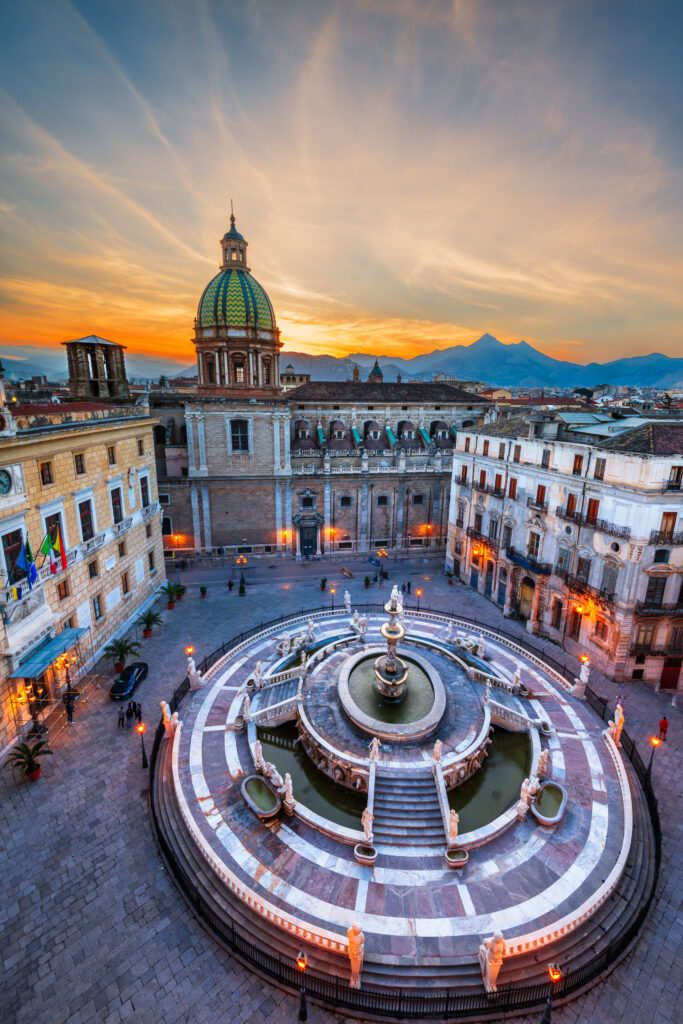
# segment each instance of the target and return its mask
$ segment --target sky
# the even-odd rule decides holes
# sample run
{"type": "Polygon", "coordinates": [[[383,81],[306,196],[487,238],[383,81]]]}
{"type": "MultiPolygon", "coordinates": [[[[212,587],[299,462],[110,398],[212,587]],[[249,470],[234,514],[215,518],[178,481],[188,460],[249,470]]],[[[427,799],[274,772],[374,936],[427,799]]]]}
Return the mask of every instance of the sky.
{"type": "Polygon", "coordinates": [[[679,2],[576,0],[155,0],[2,0],[0,43],[0,341],[7,356],[93,333],[126,344],[131,351],[193,363],[192,327],[199,296],[216,270],[232,197],[239,229],[249,241],[249,265],[271,298],[286,350],[341,355],[359,351],[401,357],[472,342],[487,331],[506,343],[526,340],[549,355],[585,363],[653,352],[683,356],[683,61],[683,6],[679,2]]]}

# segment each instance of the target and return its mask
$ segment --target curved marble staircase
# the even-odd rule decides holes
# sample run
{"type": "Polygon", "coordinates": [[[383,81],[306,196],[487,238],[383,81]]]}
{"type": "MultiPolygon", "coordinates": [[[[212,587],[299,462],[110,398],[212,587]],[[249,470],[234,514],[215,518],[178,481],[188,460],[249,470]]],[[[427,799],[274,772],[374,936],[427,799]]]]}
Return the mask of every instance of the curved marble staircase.
{"type": "Polygon", "coordinates": [[[375,844],[393,845],[413,847],[438,847],[443,851],[447,842],[434,777],[430,767],[421,773],[393,771],[379,765],[375,783],[373,832],[375,844]]]}

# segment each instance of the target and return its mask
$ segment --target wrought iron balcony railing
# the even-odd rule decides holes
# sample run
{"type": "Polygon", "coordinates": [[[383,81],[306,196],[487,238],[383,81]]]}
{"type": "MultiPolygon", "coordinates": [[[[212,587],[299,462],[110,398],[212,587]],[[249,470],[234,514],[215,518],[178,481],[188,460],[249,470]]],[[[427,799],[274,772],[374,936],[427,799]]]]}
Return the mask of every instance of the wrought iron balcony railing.
{"type": "Polygon", "coordinates": [[[547,513],[548,509],[548,501],[540,501],[531,495],[527,499],[527,507],[546,513],[547,513]]]}
{"type": "Polygon", "coordinates": [[[496,488],[492,485],[479,482],[473,481],[472,486],[473,489],[493,496],[501,499],[505,497],[505,491],[501,488],[496,488]]]}
{"type": "Polygon", "coordinates": [[[555,513],[557,517],[573,522],[580,526],[584,526],[612,536],[627,540],[631,537],[631,531],[629,527],[621,526],[599,518],[595,518],[580,514],[578,511],[569,511],[563,506],[558,506],[555,513]]]}
{"type": "Polygon", "coordinates": [[[557,576],[565,582],[569,588],[575,592],[595,599],[601,602],[612,604],[615,598],[615,591],[605,588],[596,588],[583,579],[571,574],[568,570],[556,565],[553,569],[553,574],[557,576]]]}
{"type": "Polygon", "coordinates": [[[683,602],[680,601],[672,603],[659,603],[652,601],[645,600],[636,603],[636,611],[641,614],[650,615],[683,615],[683,602]]]}
{"type": "Polygon", "coordinates": [[[679,654],[683,653],[683,642],[678,641],[668,644],[653,646],[646,644],[634,644],[630,647],[629,654],[630,657],[643,656],[662,657],[679,654]]]}
{"type": "Polygon", "coordinates": [[[512,547],[507,547],[505,553],[507,558],[514,563],[529,571],[544,575],[550,575],[553,569],[551,564],[538,561],[534,554],[528,551],[523,553],[518,551],[512,547]]]}
{"type": "Polygon", "coordinates": [[[683,532],[676,533],[667,531],[652,531],[650,535],[650,544],[662,546],[672,546],[683,545],[683,532]]]}

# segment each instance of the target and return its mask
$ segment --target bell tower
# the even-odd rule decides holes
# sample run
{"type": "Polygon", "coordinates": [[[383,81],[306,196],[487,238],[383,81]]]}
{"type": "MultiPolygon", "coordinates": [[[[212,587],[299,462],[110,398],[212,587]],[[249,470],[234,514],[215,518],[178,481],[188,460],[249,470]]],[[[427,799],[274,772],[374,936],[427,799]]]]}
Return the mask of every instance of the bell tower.
{"type": "Polygon", "coordinates": [[[124,355],[124,346],[93,335],[61,343],[67,348],[70,398],[82,400],[101,399],[128,399],[130,394],[126,375],[124,355]]]}

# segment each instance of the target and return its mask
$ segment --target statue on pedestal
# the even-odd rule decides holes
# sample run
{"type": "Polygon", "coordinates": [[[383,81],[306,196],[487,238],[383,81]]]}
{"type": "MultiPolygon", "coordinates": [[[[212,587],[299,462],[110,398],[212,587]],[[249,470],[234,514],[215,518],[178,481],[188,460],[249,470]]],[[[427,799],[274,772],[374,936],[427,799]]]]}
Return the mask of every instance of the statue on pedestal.
{"type": "Polygon", "coordinates": [[[178,712],[177,711],[172,714],[171,719],[171,725],[174,733],[176,732],[180,725],[178,712]]]}
{"type": "Polygon", "coordinates": [[[360,925],[358,922],[354,922],[347,931],[347,935],[349,946],[349,955],[351,971],[350,987],[355,988],[360,988],[360,980],[362,969],[364,954],[364,948],[365,938],[360,925]]]}
{"type": "Polygon", "coordinates": [[[253,747],[253,752],[254,766],[256,771],[262,771],[265,767],[265,763],[262,751],[262,745],[260,741],[256,740],[253,747]]]}
{"type": "Polygon", "coordinates": [[[170,707],[168,703],[162,700],[160,704],[162,711],[163,721],[165,733],[165,737],[172,737],[174,731],[171,719],[170,707]]]}
{"type": "Polygon", "coordinates": [[[369,756],[370,760],[379,761],[379,753],[380,741],[378,737],[374,737],[370,745],[370,751],[369,756]]]}
{"type": "Polygon", "coordinates": [[[189,654],[188,659],[188,668],[187,672],[191,690],[199,690],[204,684],[201,672],[197,670],[193,656],[189,654]]]}
{"type": "Polygon", "coordinates": [[[349,592],[345,590],[344,597],[344,607],[347,614],[351,614],[351,598],[349,592]]]}
{"type": "Polygon", "coordinates": [[[501,931],[495,931],[492,937],[486,938],[479,947],[479,959],[482,971],[482,975],[487,992],[497,992],[496,984],[505,951],[505,942],[501,931]]]}
{"type": "Polygon", "coordinates": [[[610,734],[617,747],[620,747],[620,738],[624,725],[624,715],[622,706],[619,702],[616,707],[614,721],[610,721],[610,734]]]}
{"type": "Polygon", "coordinates": [[[525,778],[522,783],[519,802],[516,806],[517,816],[519,821],[524,821],[527,816],[529,806],[530,794],[530,778],[525,778]]]}
{"type": "Polygon", "coordinates": [[[287,772],[285,775],[284,784],[284,792],[283,805],[287,814],[293,814],[295,806],[295,801],[293,795],[293,788],[291,774],[287,772]]]}
{"type": "Polygon", "coordinates": [[[367,616],[362,616],[359,621],[359,636],[361,640],[364,640],[367,627],[367,616]]]}
{"type": "Polygon", "coordinates": [[[590,664],[588,660],[582,662],[579,678],[575,678],[574,695],[578,697],[583,697],[585,694],[585,690],[588,683],[590,672],[590,664]]]}
{"type": "Polygon", "coordinates": [[[269,762],[266,762],[263,769],[263,774],[267,777],[279,794],[283,794],[285,787],[284,780],[273,763],[269,762]]]}
{"type": "Polygon", "coordinates": [[[365,843],[371,844],[373,841],[372,824],[373,826],[374,816],[369,807],[366,807],[362,814],[361,819],[364,831],[364,839],[365,843]]]}
{"type": "Polygon", "coordinates": [[[480,634],[478,638],[476,652],[478,657],[484,659],[486,654],[486,643],[483,634],[480,634]]]}
{"type": "Polygon", "coordinates": [[[550,753],[548,749],[544,749],[540,754],[538,763],[537,772],[539,779],[544,779],[547,771],[549,753],[550,753]]]}
{"type": "Polygon", "coordinates": [[[310,644],[314,638],[316,630],[313,620],[310,617],[307,622],[307,640],[310,644]]]}
{"type": "Polygon", "coordinates": [[[251,722],[250,707],[250,699],[248,695],[245,695],[243,706],[243,717],[245,722],[251,722]]]}
{"type": "Polygon", "coordinates": [[[454,844],[458,836],[459,814],[453,809],[451,809],[449,819],[449,843],[454,844]]]}
{"type": "Polygon", "coordinates": [[[257,690],[262,687],[262,680],[261,676],[262,668],[262,664],[261,660],[258,660],[255,666],[253,676],[254,685],[257,690]]]}
{"type": "Polygon", "coordinates": [[[443,744],[441,740],[437,739],[434,745],[433,752],[433,759],[436,763],[440,761],[442,756],[443,744]]]}

